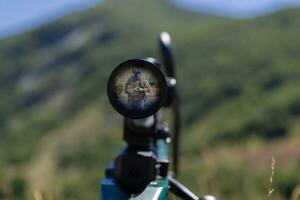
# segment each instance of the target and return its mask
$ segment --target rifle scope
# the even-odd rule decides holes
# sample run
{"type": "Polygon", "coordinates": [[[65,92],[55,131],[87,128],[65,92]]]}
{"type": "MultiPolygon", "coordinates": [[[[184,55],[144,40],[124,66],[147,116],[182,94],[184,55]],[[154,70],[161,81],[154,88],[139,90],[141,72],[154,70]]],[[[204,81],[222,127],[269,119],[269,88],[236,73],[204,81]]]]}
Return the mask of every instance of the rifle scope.
{"type": "Polygon", "coordinates": [[[107,94],[110,102],[114,109],[121,114],[126,117],[132,119],[139,119],[148,117],[152,115],[159,110],[164,103],[166,99],[168,89],[166,79],[164,75],[157,64],[155,63],[155,59],[148,58],[146,59],[133,59],[127,60],[118,65],[113,71],[110,76],[108,81],[107,90],[107,94]]]}
{"type": "Polygon", "coordinates": [[[171,40],[168,33],[164,32],[159,36],[160,60],[156,60],[152,58],[136,59],[130,59],[123,62],[116,67],[112,72],[109,78],[107,86],[107,93],[109,101],[115,110],[124,116],[123,138],[126,143],[126,147],[116,156],[105,171],[105,177],[101,183],[101,188],[102,192],[101,197],[104,200],[119,199],[129,199],[136,200],[141,199],[150,200],[167,199],[169,191],[186,200],[216,200],[213,196],[207,196],[199,197],[192,192],[179,182],[174,179],[174,175],[178,174],[180,127],[180,119],[179,98],[177,93],[173,55],[171,49],[171,40]],[[172,110],[172,116],[170,120],[164,119],[164,112],[159,110],[162,107],[172,110]],[[171,138],[173,143],[171,164],[173,165],[173,172],[169,168],[170,163],[168,149],[171,138]],[[169,129],[168,121],[171,121],[173,128],[169,129]],[[162,72],[160,66],[164,69],[165,75],[162,72]]]}

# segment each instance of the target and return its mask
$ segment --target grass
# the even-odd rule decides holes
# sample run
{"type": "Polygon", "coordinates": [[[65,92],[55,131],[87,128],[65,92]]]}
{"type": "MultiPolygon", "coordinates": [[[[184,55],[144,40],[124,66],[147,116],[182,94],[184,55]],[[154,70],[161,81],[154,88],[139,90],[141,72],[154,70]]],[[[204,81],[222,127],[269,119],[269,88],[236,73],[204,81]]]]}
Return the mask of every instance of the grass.
{"type": "Polygon", "coordinates": [[[273,180],[275,172],[275,167],[276,161],[272,156],[272,160],[271,169],[272,170],[269,181],[270,181],[269,184],[268,199],[271,199],[272,195],[272,193],[273,193],[275,189],[273,185],[273,180]]]}
{"type": "Polygon", "coordinates": [[[293,191],[291,198],[291,200],[299,200],[300,196],[300,187],[298,184],[293,191]]]}

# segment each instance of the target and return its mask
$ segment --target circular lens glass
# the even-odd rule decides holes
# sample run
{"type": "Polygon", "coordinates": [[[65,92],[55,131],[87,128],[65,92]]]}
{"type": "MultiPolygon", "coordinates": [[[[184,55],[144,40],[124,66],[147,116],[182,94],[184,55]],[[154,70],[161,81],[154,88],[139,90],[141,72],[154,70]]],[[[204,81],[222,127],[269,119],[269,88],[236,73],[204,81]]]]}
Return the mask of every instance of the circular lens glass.
{"type": "Polygon", "coordinates": [[[130,118],[143,118],[151,115],[159,109],[164,101],[166,96],[167,87],[165,78],[159,68],[154,64],[146,60],[136,59],[131,59],[133,60],[128,60],[120,64],[112,73],[109,80],[108,85],[108,96],[111,103],[116,110],[123,115],[130,118]]]}

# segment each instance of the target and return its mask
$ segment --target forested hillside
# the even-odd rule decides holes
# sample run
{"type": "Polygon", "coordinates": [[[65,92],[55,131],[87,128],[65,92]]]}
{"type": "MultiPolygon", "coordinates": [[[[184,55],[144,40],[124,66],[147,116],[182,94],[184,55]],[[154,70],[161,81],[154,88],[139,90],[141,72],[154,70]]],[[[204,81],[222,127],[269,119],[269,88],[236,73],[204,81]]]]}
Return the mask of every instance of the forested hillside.
{"type": "Polygon", "coordinates": [[[158,57],[157,37],[161,31],[167,31],[172,35],[177,71],[183,117],[182,156],[182,174],[178,177],[198,194],[213,193],[225,199],[261,200],[267,198],[272,155],[276,160],[276,170],[274,180],[275,190],[273,199],[289,199],[293,190],[300,181],[300,48],[300,9],[288,9],[267,16],[245,20],[235,20],[199,14],[181,10],[164,1],[109,0],[90,10],[69,16],[29,32],[0,40],[0,194],[0,199],[33,199],[33,192],[41,192],[47,199],[76,199],[83,200],[98,198],[99,181],[102,177],[106,166],[122,145],[122,119],[110,106],[106,97],[106,84],[109,74],[116,65],[127,58],[148,56],[158,57]]]}

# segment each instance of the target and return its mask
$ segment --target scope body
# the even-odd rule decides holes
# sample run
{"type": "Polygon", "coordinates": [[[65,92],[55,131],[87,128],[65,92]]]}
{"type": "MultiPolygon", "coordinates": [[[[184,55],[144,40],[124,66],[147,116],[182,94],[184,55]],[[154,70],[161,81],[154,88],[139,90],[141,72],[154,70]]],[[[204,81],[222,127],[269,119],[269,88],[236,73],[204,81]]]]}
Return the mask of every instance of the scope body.
{"type": "MultiPolygon", "coordinates": [[[[109,99],[112,105],[118,112],[124,116],[123,138],[126,143],[126,147],[119,153],[106,170],[105,177],[101,183],[101,200],[114,199],[141,199],[166,199],[169,189],[167,177],[169,164],[168,155],[168,149],[169,129],[162,125],[161,118],[162,113],[159,109],[163,106],[167,98],[167,81],[160,68],[156,59],[131,59],[124,62],[117,66],[112,73],[109,79],[107,88],[109,99]],[[138,97],[144,92],[149,102],[145,101],[143,109],[138,102],[131,99],[134,95],[138,97]],[[130,84],[135,87],[140,84],[149,85],[147,90],[142,89],[129,91],[130,84]],[[147,77],[149,83],[141,82],[141,76],[147,77]]],[[[140,97],[140,101],[145,100],[140,97]]]]}

